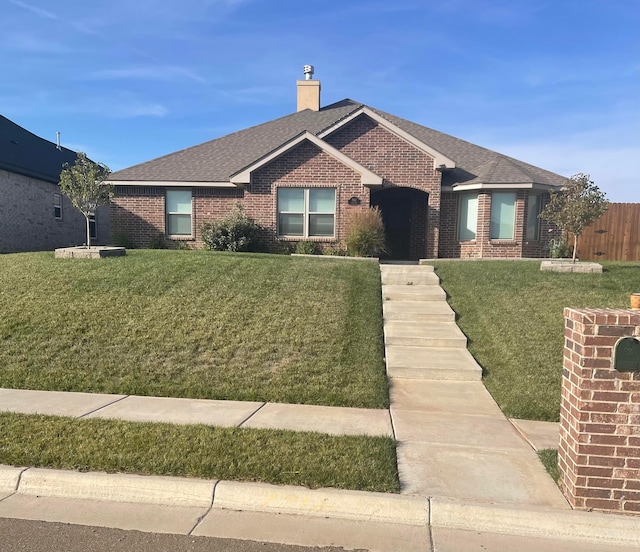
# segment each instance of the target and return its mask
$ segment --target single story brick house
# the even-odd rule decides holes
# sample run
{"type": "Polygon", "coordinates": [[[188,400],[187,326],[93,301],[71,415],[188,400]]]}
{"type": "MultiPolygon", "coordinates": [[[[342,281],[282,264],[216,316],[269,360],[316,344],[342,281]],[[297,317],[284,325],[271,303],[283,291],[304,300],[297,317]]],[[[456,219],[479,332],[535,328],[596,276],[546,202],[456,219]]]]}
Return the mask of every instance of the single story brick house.
{"type": "MultiPolygon", "coordinates": [[[[0,253],[52,250],[59,247],[80,245],[86,242],[86,222],[84,216],[73,207],[69,199],[60,193],[59,177],[65,163],[74,164],[76,159],[76,152],[39,137],[0,115],[0,253]]],[[[92,236],[97,240],[107,240],[109,233],[108,222],[109,210],[104,208],[97,213],[91,225],[92,236]]]]}
{"type": "Polygon", "coordinates": [[[236,202],[241,204],[248,216],[270,231],[273,250],[283,241],[315,240],[324,246],[337,244],[345,239],[350,212],[378,205],[383,215],[391,256],[398,259],[488,257],[541,257],[548,238],[547,227],[538,217],[550,190],[558,189],[567,181],[564,177],[348,99],[321,108],[319,80],[297,80],[298,110],[292,114],[113,173],[116,195],[111,208],[112,232],[122,233],[133,246],[145,247],[157,239],[186,240],[196,247],[201,245],[200,224],[226,215],[236,202]]]}

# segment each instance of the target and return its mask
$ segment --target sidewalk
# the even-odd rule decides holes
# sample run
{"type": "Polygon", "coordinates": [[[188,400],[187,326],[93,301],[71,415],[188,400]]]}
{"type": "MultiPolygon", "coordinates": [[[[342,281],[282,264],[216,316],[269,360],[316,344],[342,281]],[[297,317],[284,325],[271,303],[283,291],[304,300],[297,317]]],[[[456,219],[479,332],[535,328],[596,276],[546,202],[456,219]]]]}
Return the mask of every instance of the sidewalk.
{"type": "Polygon", "coordinates": [[[434,535],[460,530],[541,538],[567,539],[567,550],[581,550],[580,542],[625,551],[637,550],[640,538],[639,517],[572,511],[538,459],[533,449],[553,447],[557,425],[506,419],[482,384],[480,368],[466,349],[466,338],[459,329],[432,267],[413,265],[381,265],[384,327],[391,404],[390,411],[252,402],[199,400],[0,389],[0,411],[53,414],[87,418],[113,418],[129,420],[316,431],[335,434],[393,435],[398,442],[398,461],[401,495],[293,487],[250,483],[64,471],[0,466],[0,516],[193,535],[239,538],[307,545],[335,545],[384,551],[430,550],[434,535]]]}
{"type": "Polygon", "coordinates": [[[29,414],[41,414],[88,418],[117,419],[138,422],[160,422],[178,424],[203,424],[226,427],[268,428],[301,431],[314,431],[336,435],[375,435],[392,436],[392,430],[389,411],[380,409],[343,408],[308,405],[154,397],[4,389],[0,388],[0,410],[29,414]]]}

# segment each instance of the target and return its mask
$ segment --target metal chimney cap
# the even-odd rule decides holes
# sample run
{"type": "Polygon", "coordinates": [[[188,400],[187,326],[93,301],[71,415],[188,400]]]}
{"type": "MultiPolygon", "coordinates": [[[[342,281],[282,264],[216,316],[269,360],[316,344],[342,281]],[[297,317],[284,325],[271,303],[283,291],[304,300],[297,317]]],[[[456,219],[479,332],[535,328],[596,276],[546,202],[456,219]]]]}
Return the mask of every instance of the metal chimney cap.
{"type": "Polygon", "coordinates": [[[304,65],[303,68],[303,72],[305,76],[305,79],[308,80],[312,79],[314,72],[314,66],[312,65],[304,65]]]}

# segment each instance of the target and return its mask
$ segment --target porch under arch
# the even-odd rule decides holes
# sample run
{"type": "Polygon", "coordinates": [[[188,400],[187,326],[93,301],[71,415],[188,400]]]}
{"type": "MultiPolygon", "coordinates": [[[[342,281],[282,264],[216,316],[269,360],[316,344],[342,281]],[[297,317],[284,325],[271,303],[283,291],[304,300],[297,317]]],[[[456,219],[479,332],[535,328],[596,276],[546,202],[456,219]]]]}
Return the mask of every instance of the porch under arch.
{"type": "Polygon", "coordinates": [[[388,252],[383,258],[394,260],[415,260],[428,257],[428,226],[429,194],[423,191],[406,187],[391,187],[371,192],[371,207],[379,207],[383,218],[387,240],[388,252]]]}

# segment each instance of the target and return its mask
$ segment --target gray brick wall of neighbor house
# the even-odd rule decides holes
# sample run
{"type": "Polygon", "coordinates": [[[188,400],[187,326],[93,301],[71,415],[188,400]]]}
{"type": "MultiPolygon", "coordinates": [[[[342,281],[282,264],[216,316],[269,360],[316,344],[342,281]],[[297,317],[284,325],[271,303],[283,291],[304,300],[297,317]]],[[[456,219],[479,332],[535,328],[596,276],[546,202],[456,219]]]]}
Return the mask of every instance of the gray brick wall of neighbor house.
{"type": "MultiPolygon", "coordinates": [[[[57,185],[41,180],[6,171],[0,169],[0,253],[52,250],[56,248],[85,244],[86,240],[86,224],[84,216],[72,206],[68,198],[62,196],[57,185]],[[62,219],[56,219],[54,211],[54,194],[61,194],[62,206],[62,219]]],[[[97,239],[95,243],[105,243],[109,235],[108,212],[104,207],[97,213],[97,239]]]]}

